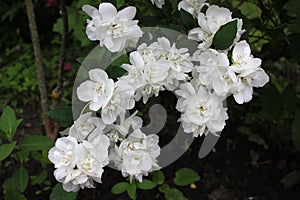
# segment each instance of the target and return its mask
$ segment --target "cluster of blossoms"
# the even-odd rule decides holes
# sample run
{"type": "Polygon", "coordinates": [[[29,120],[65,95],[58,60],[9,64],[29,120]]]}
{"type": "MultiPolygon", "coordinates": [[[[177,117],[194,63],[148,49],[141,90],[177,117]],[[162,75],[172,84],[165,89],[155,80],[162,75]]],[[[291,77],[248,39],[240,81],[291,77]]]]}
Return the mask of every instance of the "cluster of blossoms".
{"type": "MultiPolygon", "coordinates": [[[[199,27],[189,30],[188,39],[197,41],[198,48],[194,53],[187,48],[179,48],[166,37],[159,37],[149,44],[143,43],[136,47],[139,39],[143,33],[137,20],[133,20],[137,10],[133,7],[128,7],[118,12],[111,3],[101,3],[98,10],[92,6],[86,5],[82,9],[93,19],[88,21],[86,32],[90,40],[98,40],[100,44],[112,52],[121,52],[128,47],[133,47],[137,49],[129,54],[129,64],[122,64],[120,67],[128,72],[116,80],[110,79],[105,71],[99,68],[92,69],[88,72],[89,78],[80,84],[76,91],[77,96],[80,101],[85,102],[91,111],[99,112],[100,117],[94,116],[92,112],[81,114],[68,131],[68,136],[57,140],[55,146],[49,152],[49,158],[55,165],[55,177],[63,186],[66,191],[76,191],[80,188],[93,187],[94,181],[100,183],[104,167],[110,163],[126,177],[134,178],[141,182],[143,176],[147,176],[149,172],[160,169],[158,161],[161,150],[158,144],[159,140],[158,136],[154,134],[147,135],[141,131],[143,120],[134,113],[128,117],[126,113],[135,107],[135,102],[142,100],[145,105],[151,96],[158,96],[160,92],[166,90],[174,92],[178,98],[176,108],[181,114],[180,121],[185,132],[196,137],[209,134],[216,134],[224,129],[228,118],[227,109],[223,104],[224,100],[232,95],[238,104],[248,102],[252,99],[253,87],[263,87],[270,79],[261,67],[261,59],[253,57],[249,44],[245,41],[239,41],[243,32],[241,19],[233,19],[229,9],[207,4],[205,0],[184,0],[178,3],[178,10],[183,9],[198,19],[199,27]],[[222,51],[211,48],[214,36],[222,26],[233,21],[237,20],[237,33],[232,45],[227,49],[222,51]],[[206,12],[202,14],[202,7],[207,6],[206,12]]],[[[164,5],[164,0],[151,0],[153,4],[160,8],[164,5]]]]}

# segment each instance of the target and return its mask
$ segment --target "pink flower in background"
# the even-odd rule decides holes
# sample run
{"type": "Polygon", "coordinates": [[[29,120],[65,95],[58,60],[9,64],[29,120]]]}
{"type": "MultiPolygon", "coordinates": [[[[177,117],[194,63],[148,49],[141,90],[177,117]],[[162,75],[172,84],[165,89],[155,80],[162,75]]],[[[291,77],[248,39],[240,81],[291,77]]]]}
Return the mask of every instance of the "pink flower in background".
{"type": "Polygon", "coordinates": [[[45,0],[46,6],[49,7],[55,7],[55,6],[58,2],[58,0],[45,0]]]}
{"type": "Polygon", "coordinates": [[[73,66],[69,63],[65,63],[64,65],[64,69],[66,72],[71,71],[72,67],[73,66]]]}

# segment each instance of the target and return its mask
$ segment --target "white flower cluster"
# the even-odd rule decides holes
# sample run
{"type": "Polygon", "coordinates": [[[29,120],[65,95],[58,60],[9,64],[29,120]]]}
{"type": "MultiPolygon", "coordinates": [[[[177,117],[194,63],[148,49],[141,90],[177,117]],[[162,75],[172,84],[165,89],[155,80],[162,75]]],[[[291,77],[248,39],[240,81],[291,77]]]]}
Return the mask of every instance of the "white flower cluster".
{"type": "MultiPolygon", "coordinates": [[[[160,37],[150,44],[142,43],[129,56],[130,64],[124,64],[120,66],[128,72],[116,80],[110,79],[104,70],[97,68],[88,71],[89,79],[80,84],[76,91],[77,96],[80,101],[86,102],[90,110],[99,112],[101,117],[92,116],[92,112],[82,113],[69,130],[69,136],[57,139],[55,146],[49,152],[49,160],[55,164],[55,178],[62,183],[65,191],[77,191],[81,188],[92,188],[95,181],[100,183],[104,167],[111,163],[126,176],[142,181],[142,177],[155,170],[160,168],[157,160],[161,150],[158,144],[160,139],[154,134],[146,135],[141,130],[143,122],[135,113],[126,118],[126,112],[134,107],[136,101],[142,100],[144,104],[153,96],[158,96],[160,91],[168,90],[174,92],[178,98],[176,108],[181,114],[180,121],[185,132],[197,137],[202,135],[215,134],[223,130],[228,119],[227,110],[223,103],[226,98],[232,95],[238,104],[248,102],[252,99],[253,87],[263,87],[270,79],[261,67],[261,59],[253,57],[249,44],[245,41],[239,41],[243,32],[241,19],[233,19],[229,9],[207,4],[205,0],[182,0],[178,5],[178,9],[183,9],[198,19],[199,27],[191,30],[187,37],[198,42],[198,50],[192,52],[187,48],[179,48],[166,37],[160,37]],[[237,33],[233,44],[227,49],[220,51],[211,48],[214,36],[221,26],[233,21],[237,20],[237,33]],[[206,14],[202,13],[203,6],[207,6],[206,14]]],[[[93,19],[88,21],[86,32],[90,40],[100,40],[100,46],[105,46],[110,52],[121,52],[124,48],[136,45],[142,34],[141,30],[134,18],[136,11],[135,7],[128,7],[118,12],[111,3],[101,3],[98,10],[88,5],[83,6],[83,10],[93,19]]],[[[153,1],[159,7],[163,6],[164,0],[153,1]]]]}
{"type": "Polygon", "coordinates": [[[157,39],[157,42],[154,42],[148,46],[144,43],[139,46],[136,51],[132,52],[130,55],[130,64],[123,64],[121,67],[125,69],[129,73],[119,79],[122,80],[130,85],[134,88],[135,92],[135,100],[139,101],[142,97],[145,104],[152,95],[158,96],[159,92],[166,89],[172,91],[179,86],[179,81],[185,82],[189,77],[187,73],[191,72],[193,68],[192,58],[187,51],[189,50],[185,48],[177,49],[174,43],[171,45],[169,40],[164,37],[157,39]]]}
{"type": "Polygon", "coordinates": [[[109,51],[114,52],[118,52],[122,51],[125,47],[135,47],[136,43],[141,36],[142,32],[139,26],[137,25],[138,21],[133,19],[136,13],[136,7],[128,7],[118,12],[116,8],[112,4],[108,3],[101,3],[98,10],[90,5],[84,5],[82,9],[93,19],[88,21],[88,25],[87,26],[86,33],[89,39],[93,41],[97,40],[100,41],[100,46],[105,46],[109,51]]]}
{"type": "Polygon", "coordinates": [[[93,117],[91,111],[80,116],[74,123],[69,130],[69,136],[60,138],[56,142],[55,146],[49,152],[49,160],[55,164],[54,176],[57,180],[62,183],[63,187],[66,191],[77,191],[81,188],[90,188],[94,187],[94,181],[101,183],[101,179],[104,167],[109,164],[109,161],[113,162],[117,168],[121,170],[124,177],[129,175],[130,179],[135,178],[141,182],[143,175],[148,175],[148,172],[156,170],[160,168],[157,163],[157,158],[160,153],[160,148],[158,145],[158,136],[153,134],[145,135],[140,129],[142,126],[142,119],[134,114],[127,118],[123,115],[118,123],[112,124],[105,124],[101,118],[93,117]]]}

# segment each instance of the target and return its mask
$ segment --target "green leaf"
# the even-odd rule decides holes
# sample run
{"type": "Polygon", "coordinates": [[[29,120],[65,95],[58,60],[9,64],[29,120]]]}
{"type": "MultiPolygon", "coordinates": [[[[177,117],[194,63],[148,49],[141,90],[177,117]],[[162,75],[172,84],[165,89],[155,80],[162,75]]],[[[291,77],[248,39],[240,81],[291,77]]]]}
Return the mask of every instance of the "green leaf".
{"type": "Polygon", "coordinates": [[[298,0],[289,0],[284,6],[283,8],[286,10],[287,10],[287,14],[292,17],[298,17],[296,16],[300,17],[300,11],[299,9],[300,5],[300,1],[298,0]]]}
{"type": "Polygon", "coordinates": [[[186,11],[182,9],[180,11],[180,16],[181,22],[185,27],[189,29],[193,28],[195,24],[195,20],[191,14],[186,11]]]}
{"type": "Polygon", "coordinates": [[[232,20],[234,21],[229,22],[226,24],[221,26],[219,30],[215,33],[213,40],[213,44],[216,49],[223,50],[227,49],[232,45],[237,33],[237,25],[238,21],[236,20],[232,20]]]}
{"type": "Polygon", "coordinates": [[[73,123],[73,118],[72,107],[70,106],[57,106],[52,110],[47,113],[46,114],[55,121],[59,123],[60,123],[61,126],[66,127],[71,126],[73,123]]]}
{"type": "Polygon", "coordinates": [[[135,180],[133,180],[131,184],[129,184],[127,188],[127,192],[130,198],[134,200],[136,199],[136,190],[137,188],[135,180]]]}
{"type": "Polygon", "coordinates": [[[156,184],[153,182],[149,180],[145,179],[140,183],[141,182],[137,182],[137,186],[139,189],[148,190],[152,189],[156,187],[156,184]]]}
{"type": "Polygon", "coordinates": [[[13,142],[9,144],[5,144],[0,146],[0,162],[9,156],[12,152],[16,144],[16,141],[13,142]]]}
{"type": "Polygon", "coordinates": [[[295,185],[300,183],[300,171],[298,170],[294,170],[289,173],[279,181],[283,184],[284,184],[285,187],[290,188],[294,186],[295,185]]]}
{"type": "Polygon", "coordinates": [[[0,128],[6,135],[6,139],[9,139],[7,140],[12,141],[12,139],[14,136],[16,132],[16,130],[18,126],[22,121],[22,119],[17,120],[16,117],[15,113],[11,107],[7,106],[4,110],[1,116],[0,121],[0,128]]]}
{"type": "Polygon", "coordinates": [[[161,192],[165,195],[165,199],[168,200],[187,200],[187,198],[185,198],[183,194],[179,190],[175,188],[171,188],[166,184],[163,185],[159,187],[159,191],[161,192]]]}
{"type": "Polygon", "coordinates": [[[18,191],[12,188],[9,188],[5,191],[4,200],[26,200],[25,196],[18,191]]]}
{"type": "Polygon", "coordinates": [[[182,192],[175,188],[171,188],[167,194],[165,196],[166,199],[169,200],[188,200],[182,193],[182,192]]]}
{"type": "Polygon", "coordinates": [[[152,180],[155,184],[159,184],[160,185],[164,183],[165,179],[164,173],[163,172],[159,170],[160,171],[156,171],[152,172],[152,180]]]}
{"type": "Polygon", "coordinates": [[[120,194],[126,191],[129,185],[129,183],[125,182],[120,182],[116,184],[112,187],[111,191],[112,193],[118,195],[116,194],[120,194]]]}
{"type": "Polygon", "coordinates": [[[59,18],[53,26],[53,30],[52,28],[53,32],[62,33],[63,29],[62,20],[60,17],[60,20],[59,18]]]}
{"type": "Polygon", "coordinates": [[[249,19],[260,18],[262,12],[260,8],[256,4],[249,2],[244,2],[238,7],[242,14],[249,19]]]}
{"type": "Polygon", "coordinates": [[[54,188],[53,188],[51,193],[50,196],[50,200],[75,200],[77,198],[77,194],[79,193],[75,192],[66,192],[63,188],[61,184],[56,184],[54,188]]]}
{"type": "Polygon", "coordinates": [[[116,0],[117,8],[118,9],[125,5],[125,0],[116,0]]]}
{"type": "Polygon", "coordinates": [[[248,137],[249,141],[255,142],[257,144],[261,145],[266,149],[268,149],[268,146],[263,138],[257,134],[253,134],[248,137]]]}
{"type": "Polygon", "coordinates": [[[300,118],[300,109],[298,109],[295,114],[294,120],[292,124],[292,140],[297,150],[300,151],[300,122],[299,124],[300,118]]]}
{"type": "Polygon", "coordinates": [[[177,185],[181,186],[185,186],[195,182],[201,179],[197,172],[189,168],[182,168],[178,170],[175,175],[174,182],[177,185]]]}
{"type": "Polygon", "coordinates": [[[37,135],[33,135],[35,136],[26,136],[20,140],[19,145],[18,145],[21,150],[22,151],[26,152],[31,151],[45,150],[49,150],[50,148],[54,146],[54,141],[45,136],[37,135]]]}
{"type": "Polygon", "coordinates": [[[31,185],[35,185],[42,184],[46,179],[48,175],[48,172],[45,170],[44,170],[37,176],[32,176],[30,177],[31,181],[31,185]]]}
{"type": "Polygon", "coordinates": [[[27,170],[23,167],[21,167],[14,171],[14,172],[12,176],[4,182],[3,187],[3,188],[8,189],[10,188],[15,189],[22,193],[24,192],[28,185],[29,178],[29,174],[27,170]]]}

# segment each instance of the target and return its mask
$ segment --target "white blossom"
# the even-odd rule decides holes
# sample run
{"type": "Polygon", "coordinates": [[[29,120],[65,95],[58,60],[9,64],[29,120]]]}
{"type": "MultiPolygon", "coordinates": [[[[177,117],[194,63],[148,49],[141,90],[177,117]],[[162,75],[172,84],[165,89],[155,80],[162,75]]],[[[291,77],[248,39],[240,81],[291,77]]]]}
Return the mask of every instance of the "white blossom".
{"type": "Polygon", "coordinates": [[[79,99],[79,100],[90,103],[89,108],[94,111],[96,111],[107,106],[113,94],[114,86],[114,82],[113,80],[108,78],[108,76],[104,70],[96,68],[98,69],[93,69],[89,71],[89,76],[90,80],[84,81],[86,82],[81,83],[77,89],[77,95],[79,99]]]}
{"type": "Polygon", "coordinates": [[[94,131],[98,132],[102,132],[104,130],[105,126],[105,125],[101,119],[97,117],[92,117],[92,115],[91,111],[80,116],[74,123],[70,128],[69,133],[69,135],[77,139],[77,141],[81,142],[85,139],[86,139],[88,135],[94,131]]]}
{"type": "Polygon", "coordinates": [[[232,19],[231,13],[229,9],[221,7],[219,7],[215,5],[212,5],[207,8],[206,14],[200,13],[198,16],[198,23],[200,27],[190,30],[188,34],[188,38],[200,42],[199,46],[197,48],[206,50],[205,49],[209,48],[212,44],[215,33],[219,30],[221,26],[226,24],[234,20],[238,20],[237,27],[238,31],[236,36],[235,43],[241,36],[241,34],[245,31],[243,30],[242,29],[242,20],[240,19],[232,19]]]}
{"type": "Polygon", "coordinates": [[[210,4],[206,3],[206,0],[183,0],[179,2],[178,6],[178,10],[182,9],[190,13],[195,19],[199,14],[200,12],[201,14],[201,10],[205,4],[208,6],[210,4]]]}
{"type": "Polygon", "coordinates": [[[170,41],[165,37],[157,38],[157,42],[152,43],[148,48],[154,55],[156,59],[157,60],[164,61],[162,62],[166,64],[165,65],[169,66],[168,75],[164,83],[164,87],[170,91],[171,91],[178,87],[179,83],[179,81],[186,81],[190,77],[186,74],[190,72],[191,72],[193,68],[192,58],[188,52],[188,48],[183,48],[177,49],[175,43],[171,45],[170,41]]]}
{"type": "Polygon", "coordinates": [[[158,136],[153,134],[147,136],[138,129],[130,134],[128,138],[124,139],[120,145],[115,147],[110,154],[112,159],[119,170],[121,170],[123,176],[125,177],[129,175],[130,179],[134,178],[141,182],[142,182],[142,177],[143,175],[147,176],[149,172],[157,170],[160,168],[158,165],[156,160],[160,153],[160,148],[158,144],[158,136]]]}
{"type": "Polygon", "coordinates": [[[69,192],[71,191],[75,192],[86,187],[90,188],[94,187],[93,182],[94,181],[101,183],[101,178],[103,171],[103,167],[107,165],[109,160],[108,157],[108,148],[110,144],[108,137],[102,134],[100,134],[91,140],[84,140],[82,143],[78,144],[75,138],[71,137],[71,136],[60,138],[56,141],[55,147],[50,150],[48,156],[50,161],[54,163],[56,170],[54,171],[54,175],[57,180],[62,183],[64,189],[69,192]]]}
{"type": "Polygon", "coordinates": [[[159,8],[163,8],[161,7],[165,4],[165,0],[151,0],[151,1],[154,6],[154,4],[159,8]]]}
{"type": "Polygon", "coordinates": [[[99,10],[89,5],[84,5],[82,9],[93,19],[87,21],[88,23],[86,31],[88,38],[93,41],[97,40],[100,41],[100,47],[105,46],[109,51],[114,52],[118,52],[122,51],[125,47],[135,47],[136,44],[139,38],[142,34],[141,28],[137,25],[138,21],[133,19],[136,13],[136,8],[131,6],[124,9],[118,12],[116,8],[110,3],[100,3],[99,10]]]}
{"type": "Polygon", "coordinates": [[[145,62],[145,61],[140,53],[135,51],[130,54],[130,61],[131,65],[127,64],[123,64],[121,67],[128,71],[128,75],[122,77],[121,80],[127,81],[135,90],[135,101],[139,101],[142,97],[145,104],[152,95],[158,96],[159,92],[160,91],[164,90],[163,84],[168,75],[169,66],[163,61],[149,62],[145,62]]]}
{"type": "Polygon", "coordinates": [[[126,111],[133,108],[135,104],[135,102],[133,98],[134,96],[134,91],[133,87],[126,82],[121,80],[120,80],[115,83],[115,88],[112,96],[106,107],[103,107],[101,114],[102,120],[107,124],[112,124],[117,118],[117,116],[124,115],[125,115],[126,111]]]}
{"type": "Polygon", "coordinates": [[[122,141],[126,138],[130,130],[130,128],[133,130],[140,129],[142,126],[143,121],[142,120],[140,117],[136,116],[137,112],[137,111],[127,118],[125,118],[125,115],[120,116],[120,121],[115,124],[108,125],[105,131],[106,133],[109,137],[111,142],[115,142],[122,141]]]}
{"type": "Polygon", "coordinates": [[[232,92],[235,100],[237,103],[242,104],[248,102],[252,99],[253,87],[263,87],[268,81],[269,83],[269,78],[262,68],[260,68],[261,63],[261,59],[253,57],[249,44],[245,41],[239,41],[234,47],[232,54],[232,60],[233,64],[229,67],[231,71],[235,72],[237,78],[237,82],[234,87],[232,92]]]}
{"type": "Polygon", "coordinates": [[[229,59],[225,53],[221,53],[217,51],[212,49],[208,49],[208,50],[203,52],[199,51],[195,52],[194,56],[194,60],[199,62],[199,65],[195,67],[198,73],[193,73],[193,77],[199,80],[200,83],[210,89],[213,89],[216,94],[223,97],[227,96],[231,94],[231,90],[234,84],[237,80],[235,73],[229,70],[229,59]]]}
{"type": "Polygon", "coordinates": [[[180,96],[180,97],[175,108],[181,112],[181,116],[179,120],[182,124],[183,129],[187,133],[193,133],[194,137],[200,136],[204,134],[207,135],[208,133],[215,134],[223,129],[225,125],[225,120],[229,118],[226,112],[227,109],[223,107],[222,103],[223,99],[213,93],[210,93],[204,86],[197,87],[196,84],[186,83],[180,84],[180,89],[175,91],[176,94],[180,96]]]}

